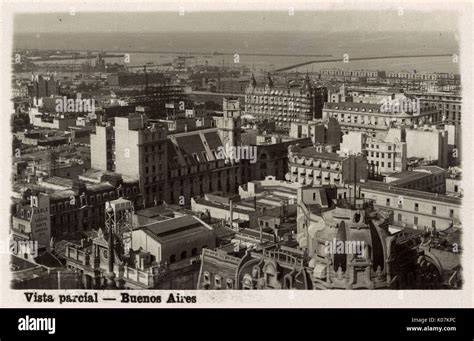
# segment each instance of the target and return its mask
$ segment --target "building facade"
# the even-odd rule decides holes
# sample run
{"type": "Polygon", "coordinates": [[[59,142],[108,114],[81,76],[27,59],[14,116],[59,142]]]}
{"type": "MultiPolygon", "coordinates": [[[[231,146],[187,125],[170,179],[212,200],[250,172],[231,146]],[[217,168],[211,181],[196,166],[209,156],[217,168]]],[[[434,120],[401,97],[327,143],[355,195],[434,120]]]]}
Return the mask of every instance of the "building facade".
{"type": "Polygon", "coordinates": [[[350,156],[341,156],[335,153],[319,152],[313,147],[302,149],[296,146],[289,147],[288,167],[289,171],[287,175],[287,180],[297,182],[308,185],[310,184],[319,185],[342,185],[353,182],[356,178],[358,182],[366,180],[368,176],[367,163],[367,159],[364,155],[350,156]]]}
{"type": "Polygon", "coordinates": [[[253,76],[245,93],[245,113],[250,115],[261,121],[275,121],[277,128],[288,131],[292,122],[299,122],[312,120],[317,118],[321,118],[321,112],[324,102],[327,98],[327,92],[325,88],[313,88],[308,75],[306,77],[301,87],[275,87],[272,79],[269,74],[266,85],[258,85],[253,76]]]}
{"type": "Polygon", "coordinates": [[[360,184],[360,197],[372,200],[375,208],[388,210],[393,212],[393,224],[402,228],[406,227],[423,231],[435,229],[439,231],[454,226],[461,227],[461,198],[455,198],[440,194],[396,187],[389,184],[370,182],[372,183],[360,184]]]}

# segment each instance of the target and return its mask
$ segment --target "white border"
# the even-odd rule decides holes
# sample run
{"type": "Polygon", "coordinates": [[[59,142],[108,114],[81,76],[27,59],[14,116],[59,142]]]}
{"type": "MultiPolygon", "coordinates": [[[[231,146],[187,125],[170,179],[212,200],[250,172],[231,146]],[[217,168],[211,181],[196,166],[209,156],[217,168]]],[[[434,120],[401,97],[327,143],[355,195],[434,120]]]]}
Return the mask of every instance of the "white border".
{"type": "MultiPolygon", "coordinates": [[[[434,308],[473,307],[473,279],[472,235],[473,210],[469,209],[474,206],[473,196],[474,188],[468,174],[473,174],[469,147],[473,141],[468,133],[473,128],[472,83],[472,7],[471,2],[451,1],[399,1],[393,2],[367,1],[363,2],[319,1],[195,1],[100,1],[86,0],[82,1],[62,0],[28,1],[4,0],[1,5],[2,33],[1,38],[3,50],[0,58],[2,63],[2,78],[0,90],[4,118],[1,127],[2,146],[0,154],[4,176],[0,179],[3,190],[0,199],[0,217],[1,221],[0,238],[6,238],[8,234],[10,197],[7,189],[11,187],[9,176],[11,167],[9,162],[11,151],[11,139],[9,119],[13,107],[10,98],[12,31],[12,22],[14,13],[55,12],[68,12],[71,6],[75,7],[76,12],[168,11],[177,13],[180,6],[184,6],[187,13],[199,11],[234,11],[241,10],[286,11],[293,6],[295,11],[314,10],[396,10],[401,6],[406,10],[414,10],[428,12],[435,10],[456,10],[460,13],[459,28],[461,40],[461,54],[460,58],[463,87],[463,147],[464,159],[463,168],[464,182],[463,215],[463,272],[465,283],[462,290],[416,290],[314,291],[202,291],[198,290],[178,291],[130,291],[133,295],[161,295],[165,298],[169,292],[197,296],[197,304],[124,304],[109,302],[94,304],[27,303],[23,291],[10,289],[8,257],[0,254],[0,307],[47,308],[45,307],[84,308],[107,307],[137,307],[141,308],[164,307],[185,307],[189,308],[218,307],[271,307],[308,308],[313,307],[336,308],[346,307],[385,308],[434,308]]],[[[119,291],[99,291],[101,297],[119,297],[119,291]]],[[[67,292],[62,290],[54,291],[34,290],[40,293],[47,292],[56,296],[67,292]]],[[[67,293],[82,293],[86,290],[74,290],[67,293]]]]}

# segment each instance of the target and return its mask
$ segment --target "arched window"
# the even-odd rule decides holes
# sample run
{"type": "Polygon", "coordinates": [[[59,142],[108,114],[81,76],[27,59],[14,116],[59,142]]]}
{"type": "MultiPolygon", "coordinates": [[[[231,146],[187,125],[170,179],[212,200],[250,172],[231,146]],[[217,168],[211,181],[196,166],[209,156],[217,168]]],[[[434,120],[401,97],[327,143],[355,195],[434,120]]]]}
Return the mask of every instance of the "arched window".
{"type": "Polygon", "coordinates": [[[249,290],[253,289],[253,287],[252,276],[249,274],[245,274],[242,281],[242,286],[244,290],[249,290]]]}
{"type": "Polygon", "coordinates": [[[215,275],[214,280],[214,289],[221,289],[222,285],[222,279],[220,275],[215,275]]]}
{"type": "Polygon", "coordinates": [[[288,275],[284,277],[284,289],[292,289],[292,277],[289,275],[288,275]]]}

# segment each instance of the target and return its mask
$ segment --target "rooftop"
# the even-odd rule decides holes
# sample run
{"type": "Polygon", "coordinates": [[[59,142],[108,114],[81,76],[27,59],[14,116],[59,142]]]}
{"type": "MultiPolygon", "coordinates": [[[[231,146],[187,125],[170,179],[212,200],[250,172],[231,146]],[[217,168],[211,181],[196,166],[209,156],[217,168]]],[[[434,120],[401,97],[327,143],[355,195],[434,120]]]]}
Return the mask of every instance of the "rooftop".
{"type": "Polygon", "coordinates": [[[452,197],[441,194],[427,192],[409,189],[395,187],[388,183],[383,183],[368,181],[368,182],[359,184],[363,191],[363,189],[378,191],[386,193],[401,195],[418,198],[420,199],[429,200],[446,203],[460,206],[462,202],[460,198],[452,197]]]}
{"type": "Polygon", "coordinates": [[[340,156],[335,153],[321,152],[317,152],[317,149],[314,147],[308,147],[295,152],[293,153],[299,156],[302,156],[316,158],[324,159],[332,161],[341,161],[347,158],[348,157],[340,156]]]}
{"type": "Polygon", "coordinates": [[[195,217],[190,215],[184,215],[186,216],[156,222],[151,224],[152,225],[142,227],[148,234],[159,241],[167,241],[171,239],[178,238],[193,234],[207,232],[213,230],[201,221],[195,217]]]}

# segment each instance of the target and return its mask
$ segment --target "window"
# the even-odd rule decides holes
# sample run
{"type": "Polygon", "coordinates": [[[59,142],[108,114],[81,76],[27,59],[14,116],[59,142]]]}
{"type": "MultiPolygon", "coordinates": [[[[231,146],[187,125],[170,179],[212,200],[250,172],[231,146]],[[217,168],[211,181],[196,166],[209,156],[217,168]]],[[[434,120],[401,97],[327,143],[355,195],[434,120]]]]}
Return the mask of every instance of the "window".
{"type": "Polygon", "coordinates": [[[187,252],[185,251],[184,250],[181,254],[181,260],[188,258],[187,257],[187,252]]]}
{"type": "Polygon", "coordinates": [[[454,188],[454,192],[456,192],[457,194],[458,190],[458,185],[455,185],[454,188]]]}
{"type": "Polygon", "coordinates": [[[172,263],[176,262],[176,255],[174,254],[173,253],[170,257],[170,263],[172,263]]]}
{"type": "Polygon", "coordinates": [[[205,284],[211,283],[210,282],[210,273],[206,271],[204,273],[203,280],[205,284]]]}
{"type": "Polygon", "coordinates": [[[432,220],[431,225],[432,228],[436,228],[436,221],[434,220],[432,220]]]}
{"type": "Polygon", "coordinates": [[[436,210],[437,212],[436,206],[433,206],[432,209],[432,214],[435,215],[436,215],[436,210]]]}
{"type": "Polygon", "coordinates": [[[402,214],[399,213],[397,217],[398,222],[399,221],[402,221],[402,214]]]}
{"type": "Polygon", "coordinates": [[[418,218],[416,215],[414,218],[414,224],[417,225],[418,223],[418,218]]]}
{"type": "Polygon", "coordinates": [[[449,213],[449,217],[452,218],[454,217],[454,210],[452,209],[450,209],[449,213]]]}
{"type": "Polygon", "coordinates": [[[216,275],[214,279],[214,288],[216,289],[220,289],[222,284],[221,276],[217,275],[216,275]]]}
{"type": "Polygon", "coordinates": [[[419,204],[417,203],[415,203],[415,207],[414,208],[417,213],[419,209],[419,204]]]}
{"type": "Polygon", "coordinates": [[[229,278],[226,281],[226,288],[229,289],[233,289],[233,280],[229,278]]]}
{"type": "Polygon", "coordinates": [[[391,168],[391,162],[388,162],[388,167],[391,168]]]}
{"type": "Polygon", "coordinates": [[[387,198],[386,201],[386,206],[390,206],[390,198],[387,198]]]}

